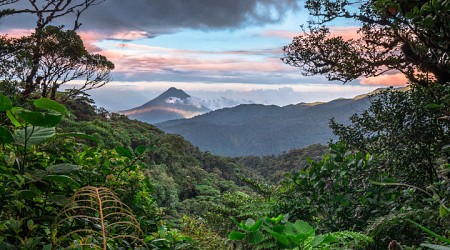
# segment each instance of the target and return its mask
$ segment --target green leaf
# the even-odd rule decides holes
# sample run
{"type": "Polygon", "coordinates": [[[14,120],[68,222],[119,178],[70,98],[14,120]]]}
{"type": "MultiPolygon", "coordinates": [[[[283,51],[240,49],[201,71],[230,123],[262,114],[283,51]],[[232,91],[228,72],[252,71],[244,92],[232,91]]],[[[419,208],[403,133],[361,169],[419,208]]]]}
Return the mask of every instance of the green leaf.
{"type": "Polygon", "coordinates": [[[18,117],[17,118],[17,113],[25,109],[21,107],[14,107],[12,108],[6,112],[7,116],[13,124],[17,127],[21,127],[25,126],[25,122],[24,121],[20,121],[18,117]]]}
{"type": "Polygon", "coordinates": [[[1,144],[5,144],[14,142],[14,139],[10,131],[7,129],[1,126],[0,127],[0,142],[1,144]]]}
{"type": "Polygon", "coordinates": [[[51,250],[52,248],[52,244],[47,244],[49,245],[45,245],[42,249],[43,250],[51,250]]]}
{"type": "Polygon", "coordinates": [[[263,241],[264,237],[264,236],[261,231],[257,230],[259,231],[250,232],[247,236],[247,239],[249,243],[253,244],[257,244],[263,241]]]}
{"type": "Polygon", "coordinates": [[[428,244],[422,243],[424,244],[419,245],[430,249],[437,250],[450,250],[450,247],[441,245],[429,244],[428,244]]]}
{"type": "Polygon", "coordinates": [[[35,126],[48,127],[54,127],[60,123],[62,118],[62,116],[53,114],[38,112],[31,111],[25,110],[21,110],[23,111],[18,112],[17,117],[21,118],[22,119],[26,122],[30,124],[35,126]]]}
{"type": "Polygon", "coordinates": [[[57,102],[47,98],[41,98],[39,99],[34,101],[34,105],[35,107],[49,110],[54,111],[62,115],[68,115],[69,113],[69,112],[66,107],[65,107],[57,102]]]}
{"type": "Polygon", "coordinates": [[[115,151],[121,156],[127,157],[127,158],[131,159],[132,157],[133,156],[131,151],[130,150],[123,147],[119,147],[115,148],[115,151]]]}
{"type": "Polygon", "coordinates": [[[331,243],[338,242],[338,239],[331,234],[329,232],[327,235],[326,233],[324,240],[323,239],[322,244],[329,244],[331,243]]]}
{"type": "Polygon", "coordinates": [[[446,217],[449,213],[450,215],[450,212],[448,208],[444,205],[440,205],[439,211],[440,215],[440,217],[441,219],[446,217]]]}
{"type": "Polygon", "coordinates": [[[50,173],[55,174],[69,174],[78,171],[82,169],[82,166],[71,164],[65,163],[61,163],[63,164],[57,164],[47,167],[47,171],[50,173]]]}
{"type": "Polygon", "coordinates": [[[228,234],[228,239],[233,240],[243,240],[241,239],[245,238],[245,234],[240,232],[235,231],[231,231],[229,235],[228,234]]]}
{"type": "Polygon", "coordinates": [[[316,236],[311,240],[310,245],[313,248],[319,246],[325,239],[325,235],[320,235],[316,236]]]}
{"type": "Polygon", "coordinates": [[[9,110],[12,108],[12,101],[7,97],[1,94],[0,95],[0,111],[4,111],[9,110]]]}
{"type": "Polygon", "coordinates": [[[308,223],[301,220],[298,220],[294,223],[287,222],[285,226],[285,230],[286,234],[290,235],[299,236],[303,236],[307,238],[308,237],[314,235],[315,231],[313,227],[308,224],[308,223]]]}
{"type": "Polygon", "coordinates": [[[19,192],[17,193],[20,198],[27,200],[31,200],[38,195],[33,191],[29,190],[19,190],[21,191],[17,191],[19,192]]]}
{"type": "Polygon", "coordinates": [[[27,146],[31,146],[34,145],[39,144],[55,135],[55,129],[54,127],[50,128],[41,127],[35,126],[37,127],[27,127],[26,130],[22,129],[16,132],[14,136],[15,143],[22,146],[25,146],[25,142],[26,140],[27,142],[27,146]],[[27,137],[27,141],[25,135],[26,133],[27,137]]]}
{"type": "Polygon", "coordinates": [[[77,182],[72,178],[66,175],[48,175],[43,179],[45,180],[54,182],[63,186],[68,186],[74,188],[79,188],[80,186],[78,182],[77,182]]]}
{"type": "Polygon", "coordinates": [[[134,151],[135,151],[136,154],[141,155],[145,152],[146,152],[148,147],[143,145],[140,145],[136,147],[134,151]]]}
{"type": "Polygon", "coordinates": [[[95,137],[84,133],[78,132],[71,132],[73,133],[68,133],[58,134],[55,136],[60,137],[71,137],[85,139],[97,142],[99,142],[99,140],[95,137]]]}
{"type": "Polygon", "coordinates": [[[429,103],[431,104],[427,104],[425,107],[425,108],[430,109],[440,109],[444,108],[444,105],[443,104],[429,103]]]}
{"type": "Polygon", "coordinates": [[[411,220],[407,219],[407,221],[408,221],[415,225],[425,232],[445,243],[450,244],[450,239],[448,239],[442,236],[435,233],[429,229],[411,220]]]}
{"type": "MultiPolygon", "coordinates": [[[[266,229],[277,241],[286,246],[288,246],[290,245],[290,241],[288,237],[285,235],[281,233],[279,233],[269,229],[266,229]]],[[[300,245],[300,243],[296,244],[299,245],[300,245]]]]}
{"type": "Polygon", "coordinates": [[[253,232],[257,230],[262,226],[262,222],[264,221],[260,220],[255,221],[251,219],[248,219],[246,222],[246,230],[249,231],[253,232]],[[250,220],[252,221],[249,221],[250,220]]]}
{"type": "Polygon", "coordinates": [[[276,217],[266,218],[266,221],[272,223],[276,224],[280,222],[284,217],[283,215],[280,215],[276,217]]]}

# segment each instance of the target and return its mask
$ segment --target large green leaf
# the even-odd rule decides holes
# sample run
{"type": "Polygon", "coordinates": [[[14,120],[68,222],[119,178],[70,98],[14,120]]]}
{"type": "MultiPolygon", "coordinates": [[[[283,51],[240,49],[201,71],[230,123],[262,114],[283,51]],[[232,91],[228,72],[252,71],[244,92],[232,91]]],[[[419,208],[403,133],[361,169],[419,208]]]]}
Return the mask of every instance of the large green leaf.
{"type": "Polygon", "coordinates": [[[23,120],[19,120],[19,119],[17,116],[17,114],[21,111],[25,109],[21,107],[14,107],[9,110],[8,109],[6,113],[11,122],[17,127],[21,127],[25,126],[25,122],[23,120]]]}
{"type": "Polygon", "coordinates": [[[298,220],[294,223],[287,222],[285,226],[285,230],[286,234],[295,236],[300,235],[307,237],[314,235],[315,231],[313,227],[308,224],[308,223],[301,220],[298,220]]]}
{"type": "Polygon", "coordinates": [[[46,175],[48,176],[44,177],[44,180],[51,181],[55,183],[59,184],[63,186],[68,186],[74,188],[79,188],[80,186],[78,182],[77,182],[72,178],[66,175],[46,175]]]}
{"type": "Polygon", "coordinates": [[[228,237],[228,239],[233,240],[243,240],[241,239],[245,238],[245,234],[240,232],[235,231],[231,231],[228,237]]]}
{"type": "Polygon", "coordinates": [[[316,236],[311,240],[310,245],[313,249],[314,248],[318,246],[323,243],[326,237],[325,235],[317,235],[319,236],[316,236]]]}
{"type": "Polygon", "coordinates": [[[65,107],[57,102],[47,98],[41,98],[39,99],[34,101],[34,105],[35,107],[45,109],[54,111],[62,115],[68,115],[69,113],[69,112],[66,107],[65,107]]]}
{"type": "Polygon", "coordinates": [[[82,166],[71,164],[65,163],[61,163],[63,164],[57,164],[47,167],[47,171],[50,173],[55,174],[69,174],[78,171],[82,169],[82,166]]]}
{"type": "Polygon", "coordinates": [[[253,232],[259,229],[262,225],[263,221],[261,220],[253,221],[255,220],[249,219],[248,219],[245,224],[246,226],[245,230],[252,232],[253,232]]]}
{"type": "Polygon", "coordinates": [[[132,152],[131,150],[130,152],[130,150],[123,147],[116,147],[115,150],[120,156],[122,156],[126,157],[130,159],[133,157],[132,152]]]}
{"type": "Polygon", "coordinates": [[[439,245],[431,244],[427,244],[424,243],[420,245],[427,248],[427,249],[438,250],[450,250],[450,247],[449,246],[439,245]]]}
{"type": "Polygon", "coordinates": [[[252,244],[257,244],[263,241],[264,237],[264,236],[260,230],[248,233],[247,238],[248,242],[252,244]]]}
{"type": "Polygon", "coordinates": [[[8,110],[12,108],[12,101],[7,97],[1,94],[0,95],[0,111],[4,111],[8,110]]]}
{"type": "Polygon", "coordinates": [[[10,131],[7,129],[1,126],[0,127],[0,142],[1,144],[10,143],[14,142],[14,139],[10,131]]]}
{"type": "Polygon", "coordinates": [[[439,235],[436,233],[432,231],[426,227],[419,224],[418,223],[408,219],[406,220],[415,225],[425,232],[436,238],[442,242],[444,242],[448,244],[450,244],[450,239],[448,239],[443,236],[439,235]]]}
{"type": "Polygon", "coordinates": [[[49,128],[36,126],[34,127],[27,127],[26,130],[22,129],[16,132],[14,136],[15,143],[19,145],[24,146],[25,145],[25,141],[27,142],[27,146],[30,146],[38,144],[54,136],[55,134],[55,128],[53,127],[49,128]],[[26,133],[27,139],[26,141],[25,135],[26,133]]]}
{"type": "Polygon", "coordinates": [[[36,126],[47,127],[54,127],[60,123],[62,118],[62,115],[30,111],[26,110],[23,110],[17,113],[17,117],[21,118],[22,119],[29,124],[36,126]]]}
{"type": "MultiPolygon", "coordinates": [[[[281,233],[268,229],[266,229],[277,241],[286,246],[289,246],[291,241],[289,239],[285,234],[281,233]]],[[[300,243],[295,244],[298,245],[300,245],[300,243]]]]}

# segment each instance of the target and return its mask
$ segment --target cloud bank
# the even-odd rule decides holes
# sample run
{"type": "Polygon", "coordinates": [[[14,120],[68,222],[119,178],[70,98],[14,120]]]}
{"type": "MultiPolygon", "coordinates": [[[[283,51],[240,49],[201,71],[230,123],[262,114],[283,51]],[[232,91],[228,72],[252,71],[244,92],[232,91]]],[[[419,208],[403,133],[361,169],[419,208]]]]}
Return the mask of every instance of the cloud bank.
{"type": "MultiPolygon", "coordinates": [[[[300,4],[298,0],[183,0],[107,0],[96,6],[92,6],[84,12],[80,19],[83,24],[82,29],[101,31],[109,34],[126,30],[133,30],[137,32],[143,32],[149,37],[161,34],[174,32],[182,28],[203,29],[233,29],[251,25],[255,26],[278,22],[284,18],[287,12],[298,9],[300,4]]],[[[29,15],[25,19],[23,14],[4,19],[2,24],[3,28],[8,27],[33,27],[36,17],[29,15]]],[[[18,3],[8,5],[9,8],[31,8],[28,0],[19,0],[18,3]]],[[[71,25],[74,17],[69,15],[58,20],[60,23],[71,25]]]]}

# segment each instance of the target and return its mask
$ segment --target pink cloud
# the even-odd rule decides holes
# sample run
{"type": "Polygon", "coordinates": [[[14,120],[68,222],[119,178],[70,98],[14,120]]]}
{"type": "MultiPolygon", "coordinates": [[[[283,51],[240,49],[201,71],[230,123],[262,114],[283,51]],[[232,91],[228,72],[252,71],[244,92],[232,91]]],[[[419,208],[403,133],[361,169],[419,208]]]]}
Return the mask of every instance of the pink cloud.
{"type": "Polygon", "coordinates": [[[384,74],[379,76],[366,78],[360,80],[361,85],[372,85],[393,86],[406,86],[408,81],[404,74],[400,73],[396,73],[394,74],[384,74]]]}
{"type": "Polygon", "coordinates": [[[124,32],[118,32],[114,33],[110,36],[109,37],[110,39],[127,40],[136,40],[148,37],[149,35],[149,33],[141,31],[128,31],[124,32]]]}
{"type": "Polygon", "coordinates": [[[260,60],[250,59],[242,56],[236,57],[207,57],[195,56],[198,51],[183,51],[183,53],[177,53],[180,51],[166,51],[161,54],[153,54],[153,50],[146,53],[131,53],[125,50],[108,50],[100,53],[115,63],[116,67],[115,72],[131,74],[141,72],[161,72],[166,70],[181,71],[224,72],[277,72],[290,70],[277,58],[265,58],[260,60]]]}
{"type": "Polygon", "coordinates": [[[10,29],[5,32],[4,32],[8,37],[15,38],[20,38],[20,37],[29,35],[35,31],[32,29],[10,29]]]}
{"type": "MultiPolygon", "coordinates": [[[[339,26],[335,26],[330,28],[330,32],[332,37],[335,37],[340,36],[344,39],[346,40],[351,39],[355,39],[360,38],[359,34],[357,32],[359,28],[360,27],[352,26],[345,27],[339,26]]],[[[304,32],[299,31],[279,30],[268,30],[262,33],[265,36],[276,37],[286,39],[291,39],[302,34],[304,32]]]]}
{"type": "Polygon", "coordinates": [[[102,49],[94,44],[96,43],[106,39],[127,40],[127,41],[136,40],[144,38],[148,36],[148,32],[135,31],[117,32],[112,34],[108,34],[100,32],[88,31],[84,31],[79,33],[85,44],[86,49],[92,53],[97,53],[102,51],[102,49]]]}

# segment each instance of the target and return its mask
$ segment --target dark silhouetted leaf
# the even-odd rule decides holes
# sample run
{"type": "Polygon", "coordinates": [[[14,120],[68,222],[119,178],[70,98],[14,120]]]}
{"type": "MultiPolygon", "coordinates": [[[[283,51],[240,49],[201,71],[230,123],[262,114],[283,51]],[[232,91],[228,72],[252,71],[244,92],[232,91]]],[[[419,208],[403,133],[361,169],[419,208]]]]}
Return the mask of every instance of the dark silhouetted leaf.
{"type": "Polygon", "coordinates": [[[63,163],[61,164],[56,164],[48,167],[47,170],[49,173],[56,174],[69,174],[78,171],[82,169],[82,166],[71,164],[63,163]]]}
{"type": "Polygon", "coordinates": [[[4,144],[5,143],[10,143],[14,142],[14,139],[10,131],[7,129],[1,126],[0,127],[0,143],[4,144]]]}

